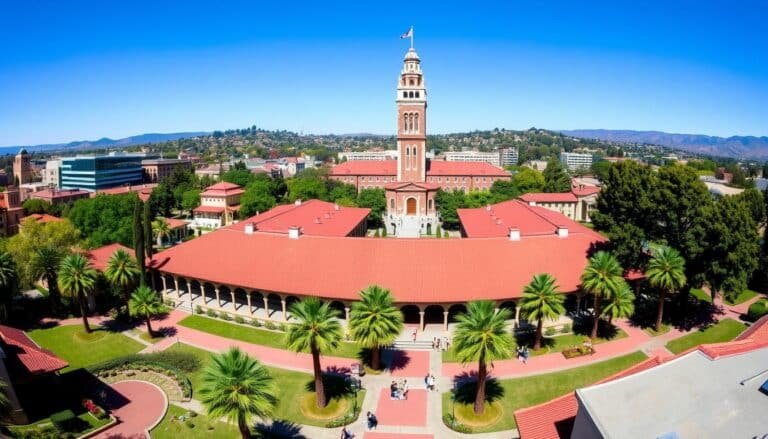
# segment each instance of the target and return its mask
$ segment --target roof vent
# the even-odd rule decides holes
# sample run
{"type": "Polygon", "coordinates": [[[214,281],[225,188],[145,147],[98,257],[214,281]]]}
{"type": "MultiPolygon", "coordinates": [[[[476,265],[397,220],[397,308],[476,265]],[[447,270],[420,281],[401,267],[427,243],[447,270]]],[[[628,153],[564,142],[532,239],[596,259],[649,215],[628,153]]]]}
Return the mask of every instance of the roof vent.
{"type": "Polygon", "coordinates": [[[558,226],[557,229],[557,233],[558,237],[563,238],[564,238],[568,237],[569,231],[567,227],[563,226],[558,226]]]}
{"type": "Polygon", "coordinates": [[[245,224],[245,229],[244,227],[245,234],[249,234],[247,235],[253,234],[256,229],[256,227],[255,223],[251,222],[245,224]]]}
{"type": "Polygon", "coordinates": [[[299,206],[302,204],[302,200],[301,199],[297,199],[296,201],[295,199],[294,205],[299,206]]]}
{"type": "Polygon", "coordinates": [[[300,234],[301,236],[301,231],[300,227],[296,226],[290,226],[288,230],[288,237],[291,239],[299,239],[300,234]]]}
{"type": "Polygon", "coordinates": [[[512,241],[520,241],[521,236],[519,228],[514,227],[510,227],[509,230],[509,239],[512,241]]]}

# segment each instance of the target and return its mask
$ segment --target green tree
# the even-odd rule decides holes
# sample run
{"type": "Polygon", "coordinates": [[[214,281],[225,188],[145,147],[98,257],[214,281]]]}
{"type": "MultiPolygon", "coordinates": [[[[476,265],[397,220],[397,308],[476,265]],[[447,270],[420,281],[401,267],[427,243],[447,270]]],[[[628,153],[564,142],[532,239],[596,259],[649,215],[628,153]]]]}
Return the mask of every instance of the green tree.
{"type": "Polygon", "coordinates": [[[270,209],[276,205],[277,201],[274,195],[274,188],[272,182],[259,179],[254,181],[245,188],[245,193],[241,196],[240,205],[240,211],[241,217],[246,218],[254,215],[260,212],[264,212],[270,209]]]}
{"type": "Polygon", "coordinates": [[[153,254],[153,231],[152,216],[150,207],[149,203],[141,203],[143,206],[143,215],[142,220],[144,243],[144,247],[146,258],[151,259],[153,254]]]}
{"type": "Polygon", "coordinates": [[[506,320],[512,317],[508,309],[495,310],[495,304],[490,301],[473,301],[468,303],[468,311],[457,316],[458,323],[453,338],[453,348],[459,361],[464,364],[471,362],[478,362],[477,389],[474,407],[475,414],[482,414],[484,410],[487,374],[487,364],[496,360],[503,360],[511,357],[513,342],[506,326],[506,320]]]}
{"type": "Polygon", "coordinates": [[[452,191],[446,191],[439,189],[435,197],[435,201],[439,212],[443,227],[453,229],[458,229],[459,225],[459,221],[457,209],[466,207],[466,195],[463,191],[456,189],[452,191]]]}
{"type": "Polygon", "coordinates": [[[58,313],[61,297],[58,288],[58,281],[57,277],[59,266],[65,254],[66,249],[57,248],[49,245],[45,245],[35,250],[32,256],[29,269],[33,277],[45,279],[48,289],[48,293],[51,309],[54,314],[58,313]]]}
{"type": "Polygon", "coordinates": [[[325,200],[327,197],[327,188],[325,183],[322,178],[313,174],[307,175],[303,174],[286,181],[288,192],[287,196],[290,203],[300,199],[301,200],[318,199],[325,200]]]}
{"type": "Polygon", "coordinates": [[[148,334],[151,338],[155,335],[151,325],[151,318],[165,312],[165,307],[156,293],[146,286],[140,286],[132,294],[128,303],[129,312],[131,316],[136,317],[143,318],[146,322],[148,334]]]}
{"type": "Polygon", "coordinates": [[[370,227],[379,227],[383,225],[383,218],[386,211],[386,199],[385,190],[378,188],[360,189],[356,202],[359,207],[370,208],[371,211],[368,217],[368,222],[370,227]]]}
{"type": "Polygon", "coordinates": [[[341,183],[330,179],[328,183],[333,182],[331,189],[329,192],[329,201],[337,202],[337,200],[346,199],[355,200],[358,194],[355,186],[350,184],[341,183]]]}
{"type": "Polygon", "coordinates": [[[540,192],[544,189],[545,181],[543,174],[536,170],[526,167],[522,167],[519,171],[512,176],[512,181],[521,193],[522,194],[534,192],[540,192]]]}
{"type": "Polygon", "coordinates": [[[8,317],[12,300],[18,291],[18,276],[16,266],[10,254],[4,252],[0,252],[0,320],[5,321],[8,317]]]}
{"type": "Polygon", "coordinates": [[[10,404],[8,397],[8,384],[4,380],[0,379],[0,419],[4,419],[8,417],[11,409],[10,404]]]}
{"type": "Polygon", "coordinates": [[[634,307],[635,296],[632,292],[630,287],[626,282],[622,282],[613,296],[605,305],[603,311],[605,315],[608,315],[609,321],[608,319],[610,325],[614,318],[628,318],[634,314],[635,306],[634,307]]]}
{"type": "Polygon", "coordinates": [[[551,157],[548,161],[545,170],[543,171],[544,183],[543,191],[545,192],[556,193],[567,192],[571,190],[571,180],[559,160],[555,157],[551,157]]]}
{"type": "Polygon", "coordinates": [[[666,295],[677,291],[684,286],[686,281],[685,272],[685,261],[680,255],[678,251],[668,246],[660,246],[652,249],[652,255],[645,274],[650,285],[659,290],[659,300],[657,316],[655,326],[657,332],[661,330],[665,298],[666,295]]]}
{"type": "Polygon", "coordinates": [[[132,257],[129,253],[122,249],[118,249],[109,258],[104,274],[108,282],[120,290],[125,301],[129,302],[129,292],[138,282],[141,275],[141,271],[136,259],[132,257]]]}
{"type": "Polygon", "coordinates": [[[46,214],[51,212],[52,208],[51,204],[45,200],[37,199],[26,199],[22,204],[22,206],[26,215],[37,214],[46,214]]]}
{"type": "Polygon", "coordinates": [[[67,216],[72,223],[83,235],[87,240],[89,246],[98,247],[116,242],[130,247],[133,242],[132,238],[131,217],[137,198],[135,194],[121,194],[119,195],[99,195],[93,198],[77,200],[67,212],[67,216]]]}
{"type": "Polygon", "coordinates": [[[254,177],[253,173],[246,169],[241,169],[233,168],[223,174],[222,180],[231,183],[236,184],[244,188],[253,181],[254,177]]]}
{"type": "Polygon", "coordinates": [[[381,346],[391,344],[400,334],[404,325],[403,316],[399,309],[394,306],[394,299],[389,290],[373,284],[360,293],[360,300],[352,304],[349,323],[351,336],[364,347],[369,348],[371,352],[371,367],[376,370],[380,368],[380,358],[381,346]]]}
{"type": "Polygon", "coordinates": [[[320,355],[324,352],[337,348],[342,339],[341,325],[337,319],[339,313],[327,304],[314,297],[308,297],[292,305],[290,310],[292,317],[296,322],[289,326],[287,334],[287,344],[289,349],[299,352],[308,350],[312,354],[314,381],[316,396],[316,403],[319,408],[324,408],[327,404],[327,400],[322,379],[322,371],[320,363],[320,355]]]}
{"type": "Polygon", "coordinates": [[[599,320],[603,313],[602,306],[603,300],[611,300],[621,286],[624,281],[622,275],[623,271],[617,260],[610,253],[603,251],[599,251],[590,258],[588,264],[581,277],[582,287],[587,293],[594,296],[594,318],[593,327],[591,333],[591,338],[595,339],[597,335],[599,320]]]}
{"type": "Polygon", "coordinates": [[[247,439],[251,437],[249,426],[255,418],[269,418],[272,414],[277,401],[275,395],[277,391],[273,379],[266,368],[236,347],[232,347],[226,352],[212,356],[211,363],[204,371],[202,380],[203,386],[200,392],[202,404],[206,407],[207,414],[213,419],[225,418],[232,422],[236,423],[243,439],[247,439]]]}
{"type": "Polygon", "coordinates": [[[68,220],[56,222],[39,222],[30,218],[22,221],[19,233],[7,239],[6,250],[11,256],[18,270],[19,279],[23,287],[31,287],[39,278],[33,271],[32,259],[39,249],[47,247],[67,251],[78,244],[80,235],[79,233],[68,220]]]}
{"type": "Polygon", "coordinates": [[[594,162],[591,166],[591,172],[601,181],[607,179],[611,164],[609,161],[603,160],[599,160],[594,162]]]}
{"type": "Polygon", "coordinates": [[[528,319],[537,321],[537,327],[535,337],[534,349],[537,350],[541,348],[543,320],[555,320],[561,315],[565,313],[564,302],[564,297],[560,292],[558,287],[555,283],[555,278],[548,274],[544,273],[535,275],[530,283],[524,288],[520,306],[520,310],[528,319]]]}
{"type": "Polygon", "coordinates": [[[766,215],[766,209],[764,195],[758,190],[753,187],[746,189],[741,193],[736,196],[744,205],[749,212],[753,220],[756,225],[762,225],[765,223],[766,215]]]}
{"type": "Polygon", "coordinates": [[[155,237],[158,247],[162,247],[164,239],[170,237],[171,229],[167,219],[162,217],[158,217],[155,221],[152,222],[152,235],[155,237]]]}
{"type": "Polygon", "coordinates": [[[133,216],[133,243],[134,253],[140,269],[140,281],[143,285],[145,281],[145,254],[144,247],[145,243],[144,234],[144,228],[142,222],[143,210],[141,201],[136,201],[133,216]]]}
{"type": "Polygon", "coordinates": [[[87,316],[87,297],[92,293],[96,283],[97,273],[91,266],[87,259],[83,255],[77,254],[66,256],[62,261],[58,275],[59,288],[63,294],[69,297],[76,298],[78,303],[85,331],[90,334],[91,330],[87,316]]]}
{"type": "Polygon", "coordinates": [[[200,205],[200,197],[201,189],[190,189],[182,192],[182,201],[181,205],[182,209],[188,212],[188,216],[192,216],[192,211],[200,205]]]}
{"type": "Polygon", "coordinates": [[[516,185],[513,181],[497,180],[492,184],[490,191],[494,198],[494,202],[499,202],[514,199],[520,195],[520,191],[516,185]]]}
{"type": "Polygon", "coordinates": [[[756,230],[756,226],[749,212],[740,200],[731,196],[724,196],[705,214],[705,220],[708,226],[703,245],[705,249],[701,259],[706,261],[704,275],[711,288],[713,299],[719,290],[728,293],[739,293],[746,288],[749,280],[753,275],[758,266],[759,258],[759,238],[756,230]]]}

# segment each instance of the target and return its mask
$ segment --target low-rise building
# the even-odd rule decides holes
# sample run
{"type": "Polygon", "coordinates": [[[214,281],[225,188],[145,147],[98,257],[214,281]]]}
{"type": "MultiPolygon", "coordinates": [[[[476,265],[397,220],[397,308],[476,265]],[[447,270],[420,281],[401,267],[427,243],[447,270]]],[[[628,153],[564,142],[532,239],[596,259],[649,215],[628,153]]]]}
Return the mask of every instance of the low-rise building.
{"type": "Polygon", "coordinates": [[[53,205],[69,203],[73,202],[79,199],[89,198],[91,194],[89,191],[77,189],[47,189],[35,192],[29,194],[29,199],[38,199],[46,201],[53,205]]]}
{"type": "Polygon", "coordinates": [[[59,187],[61,160],[59,159],[55,159],[46,161],[46,165],[42,172],[42,183],[47,186],[52,187],[59,187]]]}
{"type": "Polygon", "coordinates": [[[514,166],[518,164],[519,156],[518,149],[515,147],[507,147],[499,149],[500,155],[501,166],[514,166]]]}
{"type": "Polygon", "coordinates": [[[445,153],[445,160],[449,162],[483,162],[488,163],[494,166],[501,166],[501,152],[498,151],[494,152],[466,151],[449,151],[445,153]]]}
{"type": "Polygon", "coordinates": [[[142,160],[141,163],[145,183],[158,183],[170,175],[178,168],[188,170],[192,170],[192,162],[187,159],[170,159],[161,158],[157,159],[150,159],[142,160]]]}
{"type": "Polygon", "coordinates": [[[10,236],[17,233],[24,214],[24,210],[21,206],[21,199],[19,190],[11,187],[0,193],[0,235],[5,236],[10,236]]]}
{"type": "Polygon", "coordinates": [[[340,160],[355,161],[374,161],[393,160],[397,160],[398,156],[398,150],[370,150],[368,151],[347,151],[338,153],[338,157],[340,160]]]}
{"type": "Polygon", "coordinates": [[[192,227],[204,229],[214,229],[231,224],[240,208],[240,198],[244,191],[240,186],[232,183],[225,182],[221,182],[208,187],[200,195],[201,205],[193,210],[194,218],[192,227]]]}
{"type": "Polygon", "coordinates": [[[114,153],[107,155],[81,156],[61,158],[59,187],[63,189],[80,189],[92,191],[126,185],[142,184],[143,176],[141,161],[146,158],[145,154],[131,154],[114,153]]]}
{"type": "Polygon", "coordinates": [[[574,171],[582,169],[589,169],[593,162],[593,158],[592,154],[586,153],[564,152],[560,152],[560,160],[563,166],[569,171],[574,171]]]}
{"type": "Polygon", "coordinates": [[[598,195],[600,191],[600,187],[596,186],[587,185],[573,181],[570,192],[560,193],[531,193],[523,194],[520,199],[532,206],[540,206],[560,213],[576,221],[589,222],[591,221],[589,213],[596,203],[598,195]]]}
{"type": "Polygon", "coordinates": [[[128,185],[107,189],[99,190],[91,194],[92,197],[101,194],[112,195],[116,195],[132,193],[136,193],[141,201],[146,202],[149,200],[152,192],[158,185],[157,183],[152,183],[154,184],[128,185]]]}

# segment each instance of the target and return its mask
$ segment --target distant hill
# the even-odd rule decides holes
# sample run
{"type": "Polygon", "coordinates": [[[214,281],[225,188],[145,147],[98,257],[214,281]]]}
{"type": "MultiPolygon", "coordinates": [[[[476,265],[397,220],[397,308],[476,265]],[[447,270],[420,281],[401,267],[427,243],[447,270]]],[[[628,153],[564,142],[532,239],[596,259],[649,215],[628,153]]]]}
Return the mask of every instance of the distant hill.
{"type": "Polygon", "coordinates": [[[113,139],[105,137],[97,140],[93,140],[75,141],[67,143],[53,144],[29,145],[8,146],[0,147],[0,155],[15,154],[22,148],[26,148],[30,152],[36,152],[62,150],[81,150],[107,148],[119,148],[142,144],[163,142],[186,138],[201,136],[211,134],[206,132],[182,132],[178,133],[150,133],[127,137],[120,139],[113,139]]]}
{"type": "Polygon", "coordinates": [[[593,129],[582,129],[560,131],[564,134],[577,137],[619,142],[660,145],[691,152],[716,156],[755,159],[768,159],[768,137],[744,136],[720,137],[695,134],[677,134],[653,131],[612,130],[593,129]]]}

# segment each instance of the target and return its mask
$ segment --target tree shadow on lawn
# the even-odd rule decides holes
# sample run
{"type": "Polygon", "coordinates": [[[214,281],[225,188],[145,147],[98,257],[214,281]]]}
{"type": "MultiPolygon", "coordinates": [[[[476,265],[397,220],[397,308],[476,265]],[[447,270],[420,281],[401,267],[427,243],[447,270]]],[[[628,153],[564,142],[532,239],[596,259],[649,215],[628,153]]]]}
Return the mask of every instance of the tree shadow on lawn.
{"type": "MultiPolygon", "coordinates": [[[[723,309],[706,301],[701,301],[687,291],[682,291],[672,296],[666,298],[664,312],[663,323],[684,331],[689,331],[694,328],[702,328],[707,327],[717,322],[717,317],[724,314],[723,309]]],[[[644,328],[654,328],[658,310],[658,294],[647,287],[641,287],[635,302],[635,312],[629,322],[634,326],[644,328]]]]}
{"type": "Polygon", "coordinates": [[[305,435],[301,434],[301,426],[292,422],[280,420],[275,420],[268,424],[261,422],[256,424],[255,427],[256,434],[255,438],[262,439],[308,439],[305,435]]]}
{"type": "MultiPolygon", "coordinates": [[[[332,369],[327,369],[327,372],[323,374],[322,379],[327,399],[329,400],[342,399],[352,396],[354,393],[349,375],[347,374],[334,373],[332,369]]],[[[315,383],[313,379],[305,384],[305,389],[309,392],[315,392],[315,383]]]]}
{"type": "MultiPolygon", "coordinates": [[[[477,371],[472,371],[463,373],[454,377],[455,397],[457,402],[463,404],[473,404],[475,400],[477,391],[477,371]]],[[[485,401],[490,404],[503,398],[505,393],[504,389],[500,384],[497,379],[491,377],[486,380],[485,393],[485,401]]]]}

